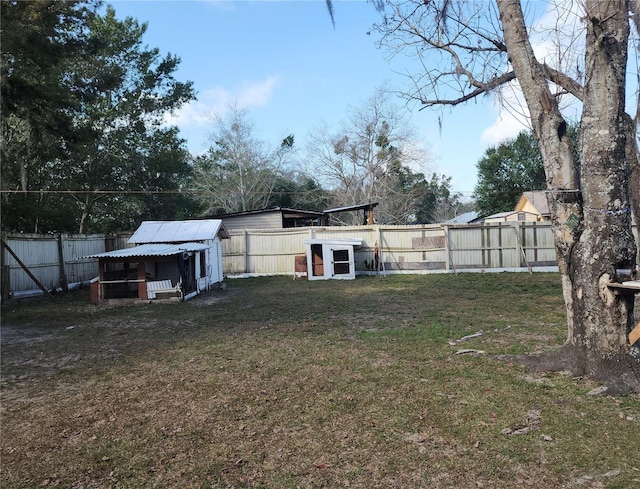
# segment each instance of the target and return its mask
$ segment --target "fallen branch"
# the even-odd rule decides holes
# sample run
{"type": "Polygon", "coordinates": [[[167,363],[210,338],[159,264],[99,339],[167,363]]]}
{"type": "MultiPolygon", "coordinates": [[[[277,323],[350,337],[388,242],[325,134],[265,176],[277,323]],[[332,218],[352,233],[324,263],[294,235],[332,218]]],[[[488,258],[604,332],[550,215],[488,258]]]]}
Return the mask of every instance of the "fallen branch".
{"type": "Polygon", "coordinates": [[[483,335],[483,331],[478,331],[478,332],[463,337],[457,340],[453,340],[449,341],[449,346],[454,346],[459,343],[466,341],[473,338],[478,337],[483,335]]]}
{"type": "Polygon", "coordinates": [[[462,349],[455,352],[454,355],[467,354],[484,354],[485,352],[484,350],[468,349],[462,349]]]}

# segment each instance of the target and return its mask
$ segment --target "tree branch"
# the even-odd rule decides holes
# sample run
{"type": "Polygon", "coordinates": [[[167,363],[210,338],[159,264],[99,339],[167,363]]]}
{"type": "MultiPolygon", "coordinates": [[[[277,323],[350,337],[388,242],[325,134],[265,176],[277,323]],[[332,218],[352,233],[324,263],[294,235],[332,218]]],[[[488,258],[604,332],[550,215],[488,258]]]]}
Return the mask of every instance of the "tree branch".
{"type": "Polygon", "coordinates": [[[474,85],[478,87],[471,92],[454,99],[420,99],[420,103],[424,106],[419,110],[437,105],[446,105],[455,106],[466,102],[491,91],[498,87],[516,79],[515,73],[511,71],[495,77],[484,83],[476,82],[474,85]]]}
{"type": "Polygon", "coordinates": [[[583,94],[583,89],[582,85],[572,78],[565,74],[551,67],[545,63],[541,65],[546,77],[546,78],[562,88],[579,100],[582,100],[583,94]]]}

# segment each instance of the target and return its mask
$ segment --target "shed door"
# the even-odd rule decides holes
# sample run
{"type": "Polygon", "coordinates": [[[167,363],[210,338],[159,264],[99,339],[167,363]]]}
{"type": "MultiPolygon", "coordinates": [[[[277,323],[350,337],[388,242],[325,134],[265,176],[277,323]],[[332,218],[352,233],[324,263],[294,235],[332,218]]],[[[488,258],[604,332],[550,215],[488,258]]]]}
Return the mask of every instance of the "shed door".
{"type": "Polygon", "coordinates": [[[355,278],[353,259],[353,248],[349,246],[344,247],[334,247],[331,249],[332,267],[332,276],[335,278],[355,278]]]}

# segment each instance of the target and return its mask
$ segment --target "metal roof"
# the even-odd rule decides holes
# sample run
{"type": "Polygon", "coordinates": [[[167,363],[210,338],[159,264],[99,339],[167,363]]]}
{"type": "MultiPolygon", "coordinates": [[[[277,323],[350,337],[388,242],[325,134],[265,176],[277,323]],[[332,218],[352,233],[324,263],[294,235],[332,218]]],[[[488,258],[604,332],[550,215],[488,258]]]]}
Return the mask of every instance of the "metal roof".
{"type": "Polygon", "coordinates": [[[378,204],[378,202],[370,202],[372,203],[357,205],[349,206],[337,208],[329,209],[324,211],[324,214],[336,213],[340,212],[366,209],[367,210],[375,208],[378,204]]]}
{"type": "Polygon", "coordinates": [[[283,215],[287,215],[294,214],[297,216],[317,216],[319,217],[324,215],[324,212],[313,211],[297,209],[282,207],[271,207],[273,208],[251,210],[247,211],[238,212],[223,214],[218,214],[214,217],[222,219],[226,218],[258,214],[275,213],[280,213],[283,215]]]}
{"type": "Polygon", "coordinates": [[[363,238],[315,238],[311,239],[303,239],[303,243],[312,245],[315,244],[322,244],[338,246],[340,245],[353,246],[363,246],[364,240],[363,238]]]}
{"type": "Polygon", "coordinates": [[[470,223],[475,220],[479,218],[479,213],[475,211],[471,211],[459,215],[454,218],[448,220],[443,223],[446,224],[463,224],[470,223]]]}
{"type": "Polygon", "coordinates": [[[177,243],[193,241],[209,240],[213,239],[218,235],[223,239],[229,237],[220,219],[205,219],[201,220],[171,221],[143,221],[128,242],[132,244],[157,243],[177,243]]]}
{"type": "Polygon", "coordinates": [[[208,247],[206,244],[189,242],[191,243],[171,244],[145,244],[130,248],[126,248],[87,256],[82,258],[112,258],[123,259],[145,257],[154,257],[179,255],[185,252],[206,250],[208,247]]]}
{"type": "Polygon", "coordinates": [[[520,204],[523,198],[528,200],[531,204],[534,207],[538,210],[541,216],[550,216],[550,211],[548,206],[547,195],[546,191],[524,191],[519,201],[516,206],[516,210],[521,209],[524,203],[520,204]]]}

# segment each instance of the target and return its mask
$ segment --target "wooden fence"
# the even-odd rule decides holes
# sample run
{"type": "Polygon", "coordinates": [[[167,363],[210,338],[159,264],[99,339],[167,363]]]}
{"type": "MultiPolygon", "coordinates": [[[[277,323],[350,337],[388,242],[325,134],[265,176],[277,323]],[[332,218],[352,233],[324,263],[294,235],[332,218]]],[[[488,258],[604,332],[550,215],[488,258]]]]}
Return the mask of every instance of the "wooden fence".
{"type": "Polygon", "coordinates": [[[355,250],[356,273],[414,273],[451,272],[475,270],[522,270],[545,269],[556,266],[556,256],[550,223],[525,223],[511,222],[486,225],[435,225],[389,226],[317,227],[280,230],[230,230],[231,240],[223,240],[223,268],[227,276],[294,274],[295,256],[305,254],[304,239],[325,239],[362,238],[364,246],[355,250]],[[374,262],[376,246],[379,251],[379,265],[374,262]]]}
{"type": "MultiPolygon", "coordinates": [[[[510,222],[500,224],[385,226],[379,225],[344,227],[314,227],[273,230],[230,230],[230,239],[222,240],[223,272],[228,277],[271,275],[295,275],[295,256],[305,255],[304,239],[326,239],[361,238],[365,245],[355,250],[356,274],[429,273],[451,273],[463,271],[496,270],[520,271],[553,270],[556,265],[556,256],[550,223],[510,222]],[[376,267],[376,247],[379,260],[376,267]]],[[[40,292],[41,287],[46,289],[63,288],[68,284],[86,282],[98,275],[97,260],[78,260],[83,256],[127,247],[128,235],[106,236],[3,234],[2,261],[2,298],[40,292]]]]}

